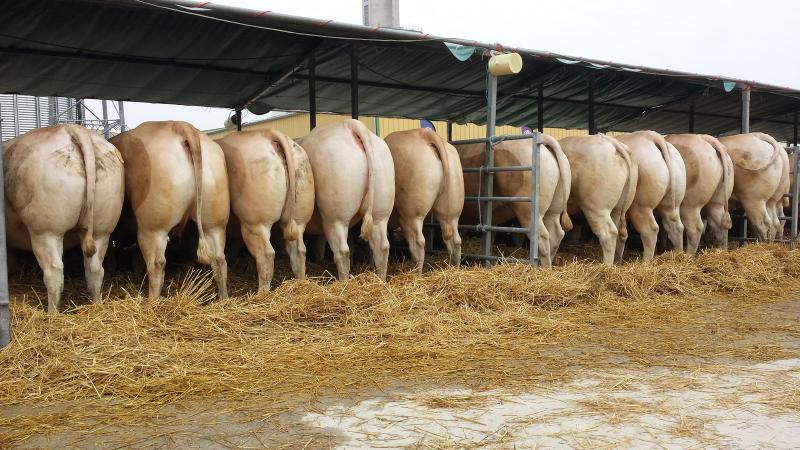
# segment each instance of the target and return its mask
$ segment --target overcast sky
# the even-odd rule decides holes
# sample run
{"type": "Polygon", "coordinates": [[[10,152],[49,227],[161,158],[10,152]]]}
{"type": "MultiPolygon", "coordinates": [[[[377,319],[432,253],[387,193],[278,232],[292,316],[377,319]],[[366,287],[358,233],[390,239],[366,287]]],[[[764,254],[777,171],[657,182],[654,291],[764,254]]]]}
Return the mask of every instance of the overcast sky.
{"type": "MultiPolygon", "coordinates": [[[[750,80],[800,89],[800,61],[795,45],[799,41],[797,23],[800,13],[800,0],[661,0],[496,0],[490,1],[460,0],[400,0],[400,21],[402,25],[421,28],[427,33],[442,36],[463,38],[617,62],[750,80]]],[[[361,24],[361,0],[218,0],[213,3],[361,24]]],[[[146,120],[179,119],[189,121],[201,129],[220,128],[230,111],[221,109],[133,103],[126,103],[126,120],[130,128],[146,120]]],[[[257,120],[258,116],[246,115],[245,121],[257,120]]]]}

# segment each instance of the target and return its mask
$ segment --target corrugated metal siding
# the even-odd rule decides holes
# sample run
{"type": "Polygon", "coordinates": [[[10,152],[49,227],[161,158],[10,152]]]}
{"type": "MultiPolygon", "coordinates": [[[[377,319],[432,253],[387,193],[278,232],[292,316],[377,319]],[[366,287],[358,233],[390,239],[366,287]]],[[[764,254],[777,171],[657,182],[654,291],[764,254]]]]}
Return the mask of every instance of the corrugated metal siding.
{"type": "Polygon", "coordinates": [[[0,118],[2,118],[2,125],[0,129],[0,140],[7,140],[37,128],[44,127],[60,122],[72,122],[76,120],[76,113],[74,109],[75,100],[61,97],[38,97],[10,94],[0,94],[0,118]],[[16,102],[17,115],[13,113],[16,102]]]}
{"type": "MultiPolygon", "coordinates": [[[[305,113],[293,114],[250,124],[245,123],[243,129],[252,130],[269,128],[279,130],[293,139],[305,136],[310,131],[309,116],[305,113]]],[[[394,132],[420,128],[420,121],[416,119],[393,118],[381,117],[379,121],[380,136],[384,138],[394,132]]],[[[486,136],[486,125],[464,124],[453,124],[453,140],[472,139],[486,136]]],[[[544,133],[558,139],[570,136],[588,135],[588,130],[574,129],[545,128],[544,133]]],[[[317,114],[317,125],[341,122],[349,118],[348,116],[325,114],[317,114]]],[[[520,128],[509,126],[498,126],[496,130],[496,135],[517,135],[521,133],[520,128]]],[[[445,138],[447,134],[447,123],[443,121],[432,121],[438,134],[445,138]]],[[[375,132],[375,118],[362,116],[358,119],[367,126],[371,131],[375,132]]],[[[218,139],[228,134],[234,130],[212,132],[208,134],[214,139],[218,139]]],[[[620,133],[609,132],[608,135],[615,135],[620,133]]]]}

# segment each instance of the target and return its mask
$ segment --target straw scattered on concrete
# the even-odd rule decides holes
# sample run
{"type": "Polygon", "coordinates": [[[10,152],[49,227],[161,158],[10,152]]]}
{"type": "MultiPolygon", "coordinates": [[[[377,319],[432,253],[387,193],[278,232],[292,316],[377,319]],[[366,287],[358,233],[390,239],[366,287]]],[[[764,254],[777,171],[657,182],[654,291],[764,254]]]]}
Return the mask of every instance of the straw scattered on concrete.
{"type": "MultiPolygon", "coordinates": [[[[0,403],[5,409],[0,421],[0,444],[14,442],[38,433],[68,430],[99,431],[105,427],[168,420],[177,405],[193,401],[266,399],[262,417],[270,417],[322,394],[346,394],[362,388],[414,383],[522,390],[538,384],[569,379],[576,370],[612,364],[692,367],[697,358],[734,358],[749,361],[764,361],[797,355],[798,350],[775,341],[746,340],[761,333],[797,335],[797,324],[771,313],[770,305],[800,294],[800,252],[775,245],[752,245],[731,251],[712,251],[693,257],[669,252],[646,264],[636,262],[617,267],[575,262],[550,270],[536,270],[520,265],[500,265],[490,268],[441,269],[419,276],[404,271],[383,284],[372,273],[362,273],[343,283],[319,279],[287,281],[268,294],[252,294],[205,304],[213,294],[213,285],[206,272],[191,271],[173,280],[170,296],[152,302],[138,296],[138,285],[114,279],[113,297],[98,305],[79,306],[65,314],[47,315],[29,285],[14,281],[13,314],[14,343],[0,353],[0,403]]],[[[796,391],[774,400],[795,409],[796,391]]],[[[687,433],[696,426],[688,422],[679,427],[687,433]]]]}

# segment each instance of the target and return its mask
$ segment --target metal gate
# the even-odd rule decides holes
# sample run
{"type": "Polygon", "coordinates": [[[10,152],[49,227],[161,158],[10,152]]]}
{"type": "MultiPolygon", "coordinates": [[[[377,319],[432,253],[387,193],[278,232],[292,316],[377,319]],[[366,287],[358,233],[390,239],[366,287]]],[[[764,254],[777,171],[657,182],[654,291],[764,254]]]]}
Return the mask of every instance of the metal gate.
{"type": "MultiPolygon", "coordinates": [[[[487,137],[466,140],[450,141],[451,145],[477,144],[482,143],[486,144],[485,155],[485,163],[480,167],[463,169],[463,173],[478,173],[481,178],[481,185],[486,187],[476,196],[465,196],[465,201],[479,202],[479,223],[475,225],[458,224],[459,230],[476,231],[482,233],[482,254],[464,254],[463,258],[483,261],[485,266],[489,266],[493,261],[524,262],[536,267],[540,264],[538,241],[538,199],[541,133],[537,130],[529,134],[510,136],[495,136],[497,95],[497,77],[487,71],[487,137]],[[493,223],[493,207],[495,202],[531,202],[531,228],[498,226],[493,223]],[[500,142],[531,139],[531,166],[494,166],[494,146],[500,142]],[[531,195],[526,197],[503,197],[494,195],[494,174],[500,172],[513,172],[516,171],[531,171],[531,195]],[[492,255],[493,232],[503,232],[519,234],[530,234],[529,255],[528,260],[512,257],[501,257],[492,255]]],[[[426,227],[434,227],[432,217],[424,223],[426,227]]],[[[426,239],[429,245],[428,250],[432,252],[432,239],[426,239]]]]}

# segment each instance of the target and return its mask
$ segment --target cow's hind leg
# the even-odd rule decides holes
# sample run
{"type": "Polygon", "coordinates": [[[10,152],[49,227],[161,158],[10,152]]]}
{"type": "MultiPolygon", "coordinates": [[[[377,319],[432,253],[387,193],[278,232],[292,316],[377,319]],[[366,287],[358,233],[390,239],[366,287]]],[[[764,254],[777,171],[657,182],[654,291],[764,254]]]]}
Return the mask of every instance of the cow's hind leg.
{"type": "Polygon", "coordinates": [[[657,210],[662,220],[662,225],[666,232],[667,236],[675,251],[684,251],[684,245],[683,241],[684,231],[684,226],[680,216],[679,207],[661,207],[657,210]]]}
{"type": "Polygon", "coordinates": [[[350,249],[347,242],[348,234],[348,228],[347,223],[337,222],[323,223],[325,236],[332,251],[335,263],[337,267],[337,273],[339,281],[347,281],[350,270],[350,249]]]}
{"type": "MultiPolygon", "coordinates": [[[[298,239],[291,241],[285,241],[285,247],[290,259],[291,266],[294,276],[298,279],[305,279],[306,275],[306,252],[307,252],[304,240],[304,235],[305,225],[297,224],[298,235],[298,239]]],[[[320,239],[323,243],[323,252],[324,250],[324,240],[320,239]]]]}
{"type": "Polygon", "coordinates": [[[729,231],[732,227],[732,223],[729,212],[726,212],[723,205],[715,203],[710,203],[704,208],[707,220],[707,225],[712,235],[714,244],[724,249],[728,249],[728,241],[729,231]]]}
{"type": "MultiPolygon", "coordinates": [[[[423,273],[425,254],[425,238],[423,232],[423,223],[424,217],[415,217],[409,218],[401,217],[400,222],[403,233],[409,247],[413,259],[416,266],[416,270],[419,274],[423,273]]],[[[372,237],[370,237],[370,245],[373,246],[372,237]]],[[[378,259],[375,260],[376,268],[378,265],[378,259]]],[[[373,255],[375,254],[373,249],[373,255]]],[[[374,225],[373,232],[375,227],[374,225]]]]}
{"type": "MultiPolygon", "coordinates": [[[[218,298],[223,299],[228,298],[227,283],[227,263],[224,252],[225,245],[226,231],[225,226],[209,228],[206,232],[206,238],[210,245],[213,254],[210,262],[214,278],[216,282],[218,291],[218,298]]],[[[269,228],[266,235],[269,236],[269,228]]],[[[266,240],[269,244],[269,239],[266,240]]]]}
{"type": "Polygon", "coordinates": [[[549,233],[550,257],[552,263],[563,239],[566,234],[561,223],[561,212],[548,212],[544,215],[543,222],[549,233]]]}
{"type": "Polygon", "coordinates": [[[681,219],[686,232],[686,253],[694,256],[697,252],[700,240],[704,230],[704,226],[701,214],[701,209],[696,207],[690,208],[681,208],[681,219]]]}
{"type": "Polygon", "coordinates": [[[165,252],[168,240],[166,231],[162,230],[157,230],[151,231],[140,228],[138,232],[138,242],[147,268],[148,286],[148,298],[153,299],[158,298],[161,294],[164,281],[164,275],[166,263],[165,252]]]}
{"type": "Polygon", "coordinates": [[[771,241],[782,238],[783,230],[783,222],[778,218],[783,215],[779,205],[783,205],[779,198],[776,200],[771,200],[767,202],[767,206],[770,222],[770,232],[769,241],[771,241]]]}
{"type": "Polygon", "coordinates": [[[61,297],[64,283],[62,255],[63,257],[63,236],[48,233],[42,234],[35,234],[31,233],[31,242],[33,251],[39,265],[43,272],[43,277],[48,296],[48,313],[57,313],[61,305],[61,297]]]}
{"type": "Polygon", "coordinates": [[[458,231],[458,216],[452,217],[445,214],[435,213],[436,218],[440,225],[442,232],[442,237],[449,254],[449,258],[450,264],[456,267],[459,267],[461,262],[462,244],[462,240],[458,231]],[[445,231],[446,227],[450,230],[445,231]]]}
{"type": "Polygon", "coordinates": [[[544,223],[543,218],[538,218],[538,225],[537,235],[538,242],[539,262],[542,267],[548,268],[552,267],[551,240],[551,235],[544,223]]]}
{"type": "Polygon", "coordinates": [[[603,254],[603,262],[609,265],[614,265],[615,252],[618,245],[618,230],[608,211],[602,211],[584,210],[584,215],[592,231],[599,239],[603,254]]]}
{"type": "Polygon", "coordinates": [[[104,275],[103,261],[108,247],[109,240],[109,236],[99,236],[95,234],[94,239],[96,250],[92,256],[87,256],[84,250],[84,267],[87,286],[93,302],[100,302],[102,294],[102,286],[104,275]]]}
{"type": "Polygon", "coordinates": [[[274,264],[275,252],[270,241],[270,236],[271,226],[264,224],[248,224],[242,223],[241,228],[243,239],[249,251],[256,260],[258,279],[259,291],[269,291],[274,272],[274,264]]]}
{"type": "Polygon", "coordinates": [[[771,240],[772,234],[771,218],[765,202],[761,201],[742,200],[742,205],[745,210],[749,223],[755,228],[758,240],[765,241],[771,240]]]}
{"type": "Polygon", "coordinates": [[[659,228],[657,223],[653,214],[653,210],[649,208],[633,206],[629,209],[628,213],[635,228],[639,233],[641,237],[643,248],[643,261],[649,261],[654,257],[655,249],[659,228]]]}
{"type": "MultiPolygon", "coordinates": [[[[376,220],[373,225],[369,238],[369,242],[377,272],[380,279],[385,281],[388,269],[389,243],[387,230],[388,224],[388,218],[380,220],[376,220]]],[[[422,240],[421,252],[422,256],[419,262],[420,268],[424,261],[424,237],[422,237],[422,220],[420,218],[418,232],[422,240]]]]}

